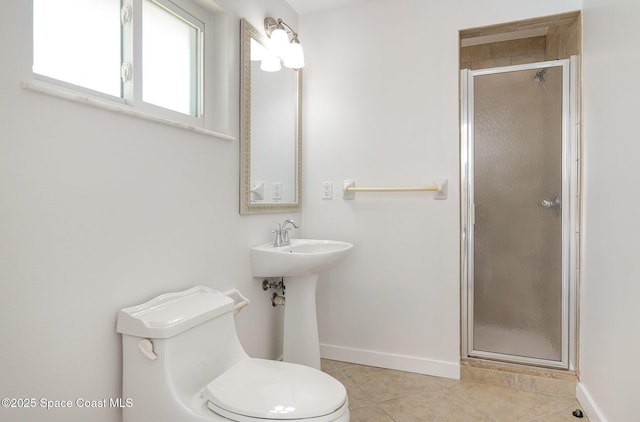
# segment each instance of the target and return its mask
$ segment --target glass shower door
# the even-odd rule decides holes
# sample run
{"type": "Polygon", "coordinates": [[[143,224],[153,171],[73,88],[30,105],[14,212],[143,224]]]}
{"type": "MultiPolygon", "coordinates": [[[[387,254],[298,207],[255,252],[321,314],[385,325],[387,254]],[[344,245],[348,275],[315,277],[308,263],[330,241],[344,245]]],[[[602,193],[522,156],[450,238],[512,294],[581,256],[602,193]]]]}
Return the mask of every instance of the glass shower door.
{"type": "Polygon", "coordinates": [[[470,225],[465,226],[467,281],[469,285],[467,312],[467,347],[469,356],[552,366],[566,367],[568,348],[568,278],[563,264],[566,253],[563,241],[568,215],[563,204],[569,199],[563,166],[565,154],[567,94],[565,69],[561,64],[539,64],[470,72],[468,85],[467,202],[470,225]]]}

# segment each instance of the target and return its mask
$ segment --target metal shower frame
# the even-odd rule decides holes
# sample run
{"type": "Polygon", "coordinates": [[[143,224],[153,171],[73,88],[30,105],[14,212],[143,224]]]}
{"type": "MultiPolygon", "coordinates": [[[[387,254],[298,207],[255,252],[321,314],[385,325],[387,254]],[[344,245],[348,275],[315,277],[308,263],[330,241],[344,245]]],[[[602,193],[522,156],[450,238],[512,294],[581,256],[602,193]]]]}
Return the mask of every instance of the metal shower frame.
{"type": "Polygon", "coordinates": [[[579,60],[576,55],[568,59],[478,70],[461,69],[460,79],[461,135],[460,155],[461,189],[461,326],[462,330],[461,345],[461,357],[471,357],[576,371],[577,361],[577,339],[578,334],[577,309],[579,242],[580,159],[579,138],[579,60]],[[474,122],[473,85],[475,76],[548,68],[561,66],[563,79],[562,90],[562,201],[564,205],[562,211],[562,343],[561,360],[557,361],[482,351],[473,349],[473,330],[474,246],[474,146],[474,122]]]}

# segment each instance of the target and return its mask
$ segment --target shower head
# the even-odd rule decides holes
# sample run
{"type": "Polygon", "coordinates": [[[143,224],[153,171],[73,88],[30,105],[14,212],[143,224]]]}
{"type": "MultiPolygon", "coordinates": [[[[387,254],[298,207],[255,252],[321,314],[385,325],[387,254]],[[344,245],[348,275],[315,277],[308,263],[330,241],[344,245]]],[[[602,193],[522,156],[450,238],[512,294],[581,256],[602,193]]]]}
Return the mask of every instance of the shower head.
{"type": "Polygon", "coordinates": [[[545,80],[544,76],[547,70],[547,68],[544,68],[535,73],[533,80],[540,84],[545,81],[545,80]]]}

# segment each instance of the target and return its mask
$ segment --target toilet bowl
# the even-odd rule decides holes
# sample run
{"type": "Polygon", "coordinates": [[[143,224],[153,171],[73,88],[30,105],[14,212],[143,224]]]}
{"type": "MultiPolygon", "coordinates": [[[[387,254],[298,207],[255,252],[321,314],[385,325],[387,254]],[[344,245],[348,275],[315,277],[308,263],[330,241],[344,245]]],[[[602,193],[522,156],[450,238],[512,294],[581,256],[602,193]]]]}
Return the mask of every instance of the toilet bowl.
{"type": "Polygon", "coordinates": [[[348,400],[344,386],[331,376],[313,368],[292,363],[250,358],[241,346],[235,329],[234,312],[248,302],[237,290],[222,293],[204,286],[198,286],[187,290],[163,294],[140,305],[122,309],[118,314],[117,331],[123,335],[123,399],[129,399],[130,406],[123,408],[123,422],[168,422],[223,421],[252,422],[284,421],[295,422],[349,422],[348,400]]]}

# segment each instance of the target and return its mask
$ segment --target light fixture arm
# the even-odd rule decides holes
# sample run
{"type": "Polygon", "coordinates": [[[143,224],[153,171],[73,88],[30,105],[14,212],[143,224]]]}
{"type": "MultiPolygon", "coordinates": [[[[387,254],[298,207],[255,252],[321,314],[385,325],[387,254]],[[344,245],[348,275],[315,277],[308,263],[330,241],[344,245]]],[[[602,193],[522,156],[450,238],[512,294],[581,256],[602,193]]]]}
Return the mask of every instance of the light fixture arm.
{"type": "Polygon", "coordinates": [[[293,39],[297,40],[298,34],[294,31],[292,27],[282,20],[281,18],[275,19],[271,17],[266,17],[264,21],[264,25],[266,33],[270,38],[272,32],[280,27],[286,31],[287,33],[291,34],[293,39]]]}

